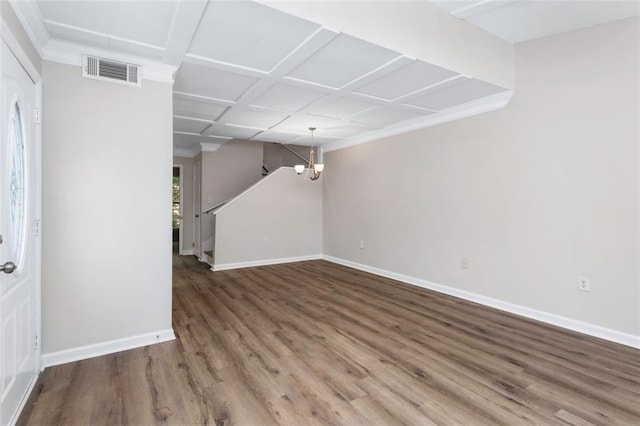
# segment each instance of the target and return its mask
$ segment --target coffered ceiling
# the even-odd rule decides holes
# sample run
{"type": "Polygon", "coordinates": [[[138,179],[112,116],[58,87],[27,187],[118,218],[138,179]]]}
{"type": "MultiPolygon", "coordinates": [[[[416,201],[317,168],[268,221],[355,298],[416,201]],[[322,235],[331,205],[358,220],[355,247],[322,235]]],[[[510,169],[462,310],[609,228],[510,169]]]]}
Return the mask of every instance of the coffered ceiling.
{"type": "Polygon", "coordinates": [[[11,1],[19,16],[28,22],[32,38],[36,39],[45,58],[60,59],[69,51],[116,56],[142,65],[143,79],[150,77],[159,64],[174,71],[174,148],[178,151],[190,150],[202,143],[221,144],[233,138],[307,145],[310,141],[308,127],[316,125],[315,143],[335,148],[365,138],[450,120],[503,106],[512,94],[510,90],[388,49],[252,1],[88,1],[63,1],[39,0],[35,2],[11,1]]]}
{"type": "MultiPolygon", "coordinates": [[[[315,141],[329,150],[502,107],[510,98],[511,90],[403,54],[253,1],[195,0],[136,0],[120,1],[83,0],[70,1],[44,0],[30,1],[9,0],[44,59],[79,64],[83,53],[142,64],[143,79],[174,80],[174,147],[177,152],[187,152],[207,142],[210,149],[234,138],[308,145],[308,126],[317,126],[315,141]]],[[[517,0],[434,0],[445,10],[513,43],[637,15],[638,1],[554,1],[540,2],[517,0]]]]}
{"type": "Polygon", "coordinates": [[[176,103],[194,105],[191,109],[182,110],[174,126],[175,132],[199,133],[216,142],[229,138],[236,138],[289,143],[309,143],[308,126],[316,126],[315,143],[325,144],[361,135],[409,120],[418,120],[454,106],[504,92],[503,88],[473,79],[348,35],[332,31],[317,24],[253,2],[208,2],[176,77],[174,89],[176,103]],[[210,122],[198,121],[196,127],[190,118],[202,118],[201,109],[194,101],[206,102],[225,108],[206,117],[210,122]]]}
{"type": "Polygon", "coordinates": [[[626,18],[636,16],[640,13],[640,2],[636,0],[551,0],[544,1],[516,0],[434,0],[434,2],[457,18],[464,19],[477,26],[511,43],[517,43],[626,18]]]}

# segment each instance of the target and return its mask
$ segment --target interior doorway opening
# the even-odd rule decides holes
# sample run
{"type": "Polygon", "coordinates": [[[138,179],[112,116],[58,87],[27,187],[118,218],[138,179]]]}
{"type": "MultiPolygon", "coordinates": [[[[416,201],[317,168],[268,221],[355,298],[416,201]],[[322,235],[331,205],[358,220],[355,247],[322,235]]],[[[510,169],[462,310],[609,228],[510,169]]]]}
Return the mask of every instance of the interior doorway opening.
{"type": "Polygon", "coordinates": [[[183,253],[183,233],[182,229],[183,221],[183,191],[182,178],[183,174],[182,165],[173,165],[172,182],[172,245],[174,253],[183,253]]]}

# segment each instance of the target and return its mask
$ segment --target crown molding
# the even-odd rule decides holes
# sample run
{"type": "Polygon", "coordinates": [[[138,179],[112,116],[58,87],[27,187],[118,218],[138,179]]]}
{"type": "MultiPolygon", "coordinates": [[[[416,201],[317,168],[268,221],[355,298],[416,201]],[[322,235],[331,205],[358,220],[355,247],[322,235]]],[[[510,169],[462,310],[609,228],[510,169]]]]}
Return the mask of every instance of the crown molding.
{"type": "Polygon", "coordinates": [[[72,65],[82,66],[82,55],[86,54],[135,64],[142,66],[142,78],[152,80],[169,83],[173,83],[178,66],[166,64],[155,60],[145,59],[141,56],[117,51],[112,49],[95,47],[79,43],[74,43],[52,38],[46,28],[36,2],[32,1],[8,0],[17,17],[41,58],[51,61],[72,65]]]}
{"type": "Polygon", "coordinates": [[[43,57],[42,47],[49,41],[50,36],[45,26],[39,9],[35,1],[8,0],[9,3],[29,38],[34,47],[40,56],[43,57]]]}
{"type": "Polygon", "coordinates": [[[214,152],[223,145],[222,144],[206,142],[202,142],[198,145],[200,145],[200,151],[203,152],[214,152]]]}
{"type": "Polygon", "coordinates": [[[142,79],[158,81],[172,84],[178,67],[174,65],[165,64],[154,60],[145,59],[139,56],[107,49],[99,48],[82,44],[63,41],[56,39],[50,39],[42,49],[43,55],[43,59],[75,66],[82,66],[82,55],[89,55],[135,64],[141,66],[142,70],[142,79]]]}
{"type": "Polygon", "coordinates": [[[223,145],[218,143],[204,142],[196,144],[191,148],[173,148],[173,156],[186,157],[192,158],[202,152],[214,152],[223,145]]]}
{"type": "Polygon", "coordinates": [[[366,143],[388,137],[411,131],[429,127],[495,110],[500,109],[507,105],[513,94],[512,90],[504,92],[444,110],[427,116],[416,119],[408,120],[397,125],[387,127],[383,129],[375,131],[371,131],[357,136],[322,145],[324,153],[366,143]]]}
{"type": "Polygon", "coordinates": [[[35,83],[39,83],[43,80],[40,72],[33,63],[31,59],[24,50],[21,44],[17,39],[15,35],[7,24],[4,18],[0,18],[0,30],[1,38],[6,44],[30,77],[35,83]]]}
{"type": "Polygon", "coordinates": [[[194,149],[177,148],[173,148],[173,156],[176,157],[183,157],[192,158],[196,156],[199,151],[199,149],[194,150],[194,149]]]}

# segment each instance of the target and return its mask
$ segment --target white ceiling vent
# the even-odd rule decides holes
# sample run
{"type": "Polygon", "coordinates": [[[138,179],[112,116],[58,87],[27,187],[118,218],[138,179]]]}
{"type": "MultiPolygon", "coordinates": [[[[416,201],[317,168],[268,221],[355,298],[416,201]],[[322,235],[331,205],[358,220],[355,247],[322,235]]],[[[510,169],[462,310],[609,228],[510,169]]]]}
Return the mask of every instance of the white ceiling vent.
{"type": "Polygon", "coordinates": [[[83,77],[120,83],[130,85],[141,86],[141,67],[137,65],[125,63],[107,59],[83,55],[83,77]]]}

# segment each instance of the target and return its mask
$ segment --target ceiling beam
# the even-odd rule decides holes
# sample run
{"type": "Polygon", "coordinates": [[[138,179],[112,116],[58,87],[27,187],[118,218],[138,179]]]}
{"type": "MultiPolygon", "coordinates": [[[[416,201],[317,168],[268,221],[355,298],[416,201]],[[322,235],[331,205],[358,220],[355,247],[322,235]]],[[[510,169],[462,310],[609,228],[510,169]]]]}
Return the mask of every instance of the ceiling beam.
{"type": "Polygon", "coordinates": [[[338,1],[324,0],[312,1],[256,0],[260,3],[319,24],[327,28],[356,37],[414,58],[472,77],[507,88],[514,87],[513,72],[513,45],[477,27],[469,22],[457,18],[430,1],[409,1],[405,2],[383,1],[338,1]]]}
{"type": "Polygon", "coordinates": [[[179,0],[177,3],[170,32],[168,36],[168,41],[165,52],[163,56],[163,61],[175,65],[179,66],[183,60],[195,34],[198,28],[200,21],[208,3],[207,0],[179,0]]]}
{"type": "Polygon", "coordinates": [[[499,8],[506,6],[519,0],[483,0],[472,4],[452,11],[451,14],[457,18],[464,19],[493,10],[499,8]]]}

